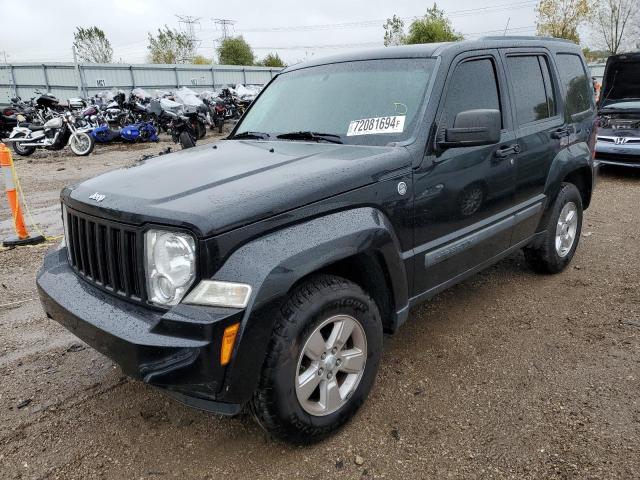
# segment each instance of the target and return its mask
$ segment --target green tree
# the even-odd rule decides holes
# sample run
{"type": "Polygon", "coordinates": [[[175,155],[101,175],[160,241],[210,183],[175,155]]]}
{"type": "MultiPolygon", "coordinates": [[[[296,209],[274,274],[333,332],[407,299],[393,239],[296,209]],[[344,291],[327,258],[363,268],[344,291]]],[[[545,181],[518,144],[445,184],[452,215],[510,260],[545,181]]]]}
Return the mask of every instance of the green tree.
{"type": "Polygon", "coordinates": [[[112,63],[113,50],[109,41],[106,37],[105,32],[98,27],[94,26],[88,28],[78,27],[74,33],[74,40],[73,45],[81,62],[96,63],[112,63]]]}
{"type": "Polygon", "coordinates": [[[543,36],[548,36],[570,40],[576,43],[580,43],[578,31],[578,27],[589,19],[592,12],[592,6],[589,0],[540,0],[536,9],[538,17],[537,22],[537,34],[543,36]]]}
{"type": "Polygon", "coordinates": [[[388,18],[386,22],[383,27],[385,31],[384,36],[384,46],[396,46],[401,45],[405,43],[406,37],[404,30],[404,21],[399,17],[394,14],[392,18],[388,18]]]}
{"type": "Polygon", "coordinates": [[[165,25],[164,29],[158,29],[158,34],[155,36],[148,32],[148,39],[149,43],[147,47],[149,51],[149,61],[152,63],[164,63],[168,64],[179,63],[190,63],[193,57],[194,47],[193,41],[185,34],[171,29],[165,25]]]}
{"type": "Polygon", "coordinates": [[[438,8],[435,2],[433,7],[428,9],[424,17],[416,20],[410,25],[408,33],[405,40],[405,44],[414,44],[457,41],[464,39],[462,35],[454,30],[449,19],[446,16],[444,11],[438,8]]]}
{"type": "Polygon", "coordinates": [[[268,67],[278,67],[282,68],[287,66],[279,56],[277,53],[269,53],[262,61],[258,62],[258,65],[268,67]]]}
{"type": "Polygon", "coordinates": [[[244,39],[241,35],[237,37],[230,37],[223,40],[217,50],[220,65],[253,65],[255,58],[254,54],[249,44],[244,39]]]}

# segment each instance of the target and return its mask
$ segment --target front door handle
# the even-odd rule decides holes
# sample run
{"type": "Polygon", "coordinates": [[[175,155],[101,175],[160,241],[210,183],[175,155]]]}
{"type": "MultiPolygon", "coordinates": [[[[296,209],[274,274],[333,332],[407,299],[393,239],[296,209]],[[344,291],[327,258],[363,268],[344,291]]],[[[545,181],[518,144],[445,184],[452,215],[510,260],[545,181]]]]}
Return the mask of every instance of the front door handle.
{"type": "Polygon", "coordinates": [[[516,154],[520,152],[520,146],[517,144],[510,145],[506,145],[499,148],[494,152],[494,156],[499,160],[505,159],[512,155],[516,154]]]}

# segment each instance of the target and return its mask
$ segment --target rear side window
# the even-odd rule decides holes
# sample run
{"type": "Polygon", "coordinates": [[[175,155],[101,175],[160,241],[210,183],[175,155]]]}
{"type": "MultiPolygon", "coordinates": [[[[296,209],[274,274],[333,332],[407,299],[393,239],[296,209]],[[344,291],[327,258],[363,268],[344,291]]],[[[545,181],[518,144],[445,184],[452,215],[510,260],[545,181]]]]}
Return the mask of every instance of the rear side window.
{"type": "Polygon", "coordinates": [[[522,125],[539,120],[549,118],[555,115],[555,105],[548,67],[545,57],[537,55],[507,57],[507,65],[512,83],[518,124],[522,125]]]}
{"type": "Polygon", "coordinates": [[[493,60],[486,58],[463,62],[457,66],[452,77],[444,108],[445,122],[447,128],[453,127],[456,115],[463,111],[477,109],[493,109],[501,111],[498,86],[493,60]]]}
{"type": "Polygon", "coordinates": [[[584,112],[592,108],[592,103],[593,89],[591,83],[588,78],[582,60],[578,55],[570,54],[557,54],[557,64],[561,81],[564,86],[567,97],[565,101],[568,115],[573,115],[577,113],[584,112]]]}

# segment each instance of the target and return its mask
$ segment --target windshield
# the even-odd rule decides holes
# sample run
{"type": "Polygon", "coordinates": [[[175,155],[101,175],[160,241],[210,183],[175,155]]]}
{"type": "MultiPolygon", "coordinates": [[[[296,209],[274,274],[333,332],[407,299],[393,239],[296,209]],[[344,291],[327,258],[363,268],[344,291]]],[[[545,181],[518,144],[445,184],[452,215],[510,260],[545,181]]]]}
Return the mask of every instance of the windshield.
{"type": "MultiPolygon", "coordinates": [[[[417,120],[416,116],[424,100],[426,90],[435,67],[435,59],[394,59],[359,61],[324,65],[296,70],[280,75],[272,82],[242,119],[235,135],[250,132],[267,133],[270,139],[276,139],[278,135],[296,132],[337,135],[343,143],[366,145],[384,145],[409,138],[417,120]]],[[[297,139],[310,140],[306,137],[297,139]]]]}

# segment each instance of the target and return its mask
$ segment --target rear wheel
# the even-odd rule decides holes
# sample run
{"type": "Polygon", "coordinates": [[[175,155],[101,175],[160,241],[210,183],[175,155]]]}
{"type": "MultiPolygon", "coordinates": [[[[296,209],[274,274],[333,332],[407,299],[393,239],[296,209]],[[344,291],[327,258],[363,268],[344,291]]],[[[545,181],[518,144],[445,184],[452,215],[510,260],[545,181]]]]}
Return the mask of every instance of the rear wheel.
{"type": "MultiPolygon", "coordinates": [[[[32,147],[23,146],[21,142],[13,142],[12,147],[15,153],[20,156],[30,156],[35,152],[36,148],[32,147]]],[[[25,136],[24,134],[17,134],[12,138],[21,138],[25,136]]]]}
{"type": "Polygon", "coordinates": [[[351,418],[366,398],[374,382],[381,355],[382,343],[382,326],[379,311],[374,301],[357,285],[340,277],[321,275],[311,279],[296,288],[281,309],[277,319],[259,386],[251,403],[252,412],[260,425],[276,437],[297,444],[307,444],[320,440],[339,428],[351,418]]]}
{"type": "Polygon", "coordinates": [[[192,137],[187,131],[184,131],[180,133],[179,138],[179,142],[183,150],[184,149],[195,147],[195,141],[192,137]]]}
{"type": "Polygon", "coordinates": [[[563,183],[554,203],[543,219],[545,228],[542,239],[535,246],[524,248],[525,258],[533,270],[540,273],[558,273],[565,269],[572,259],[579,242],[581,232],[583,212],[581,195],[575,185],[568,183],[563,183]]]}

